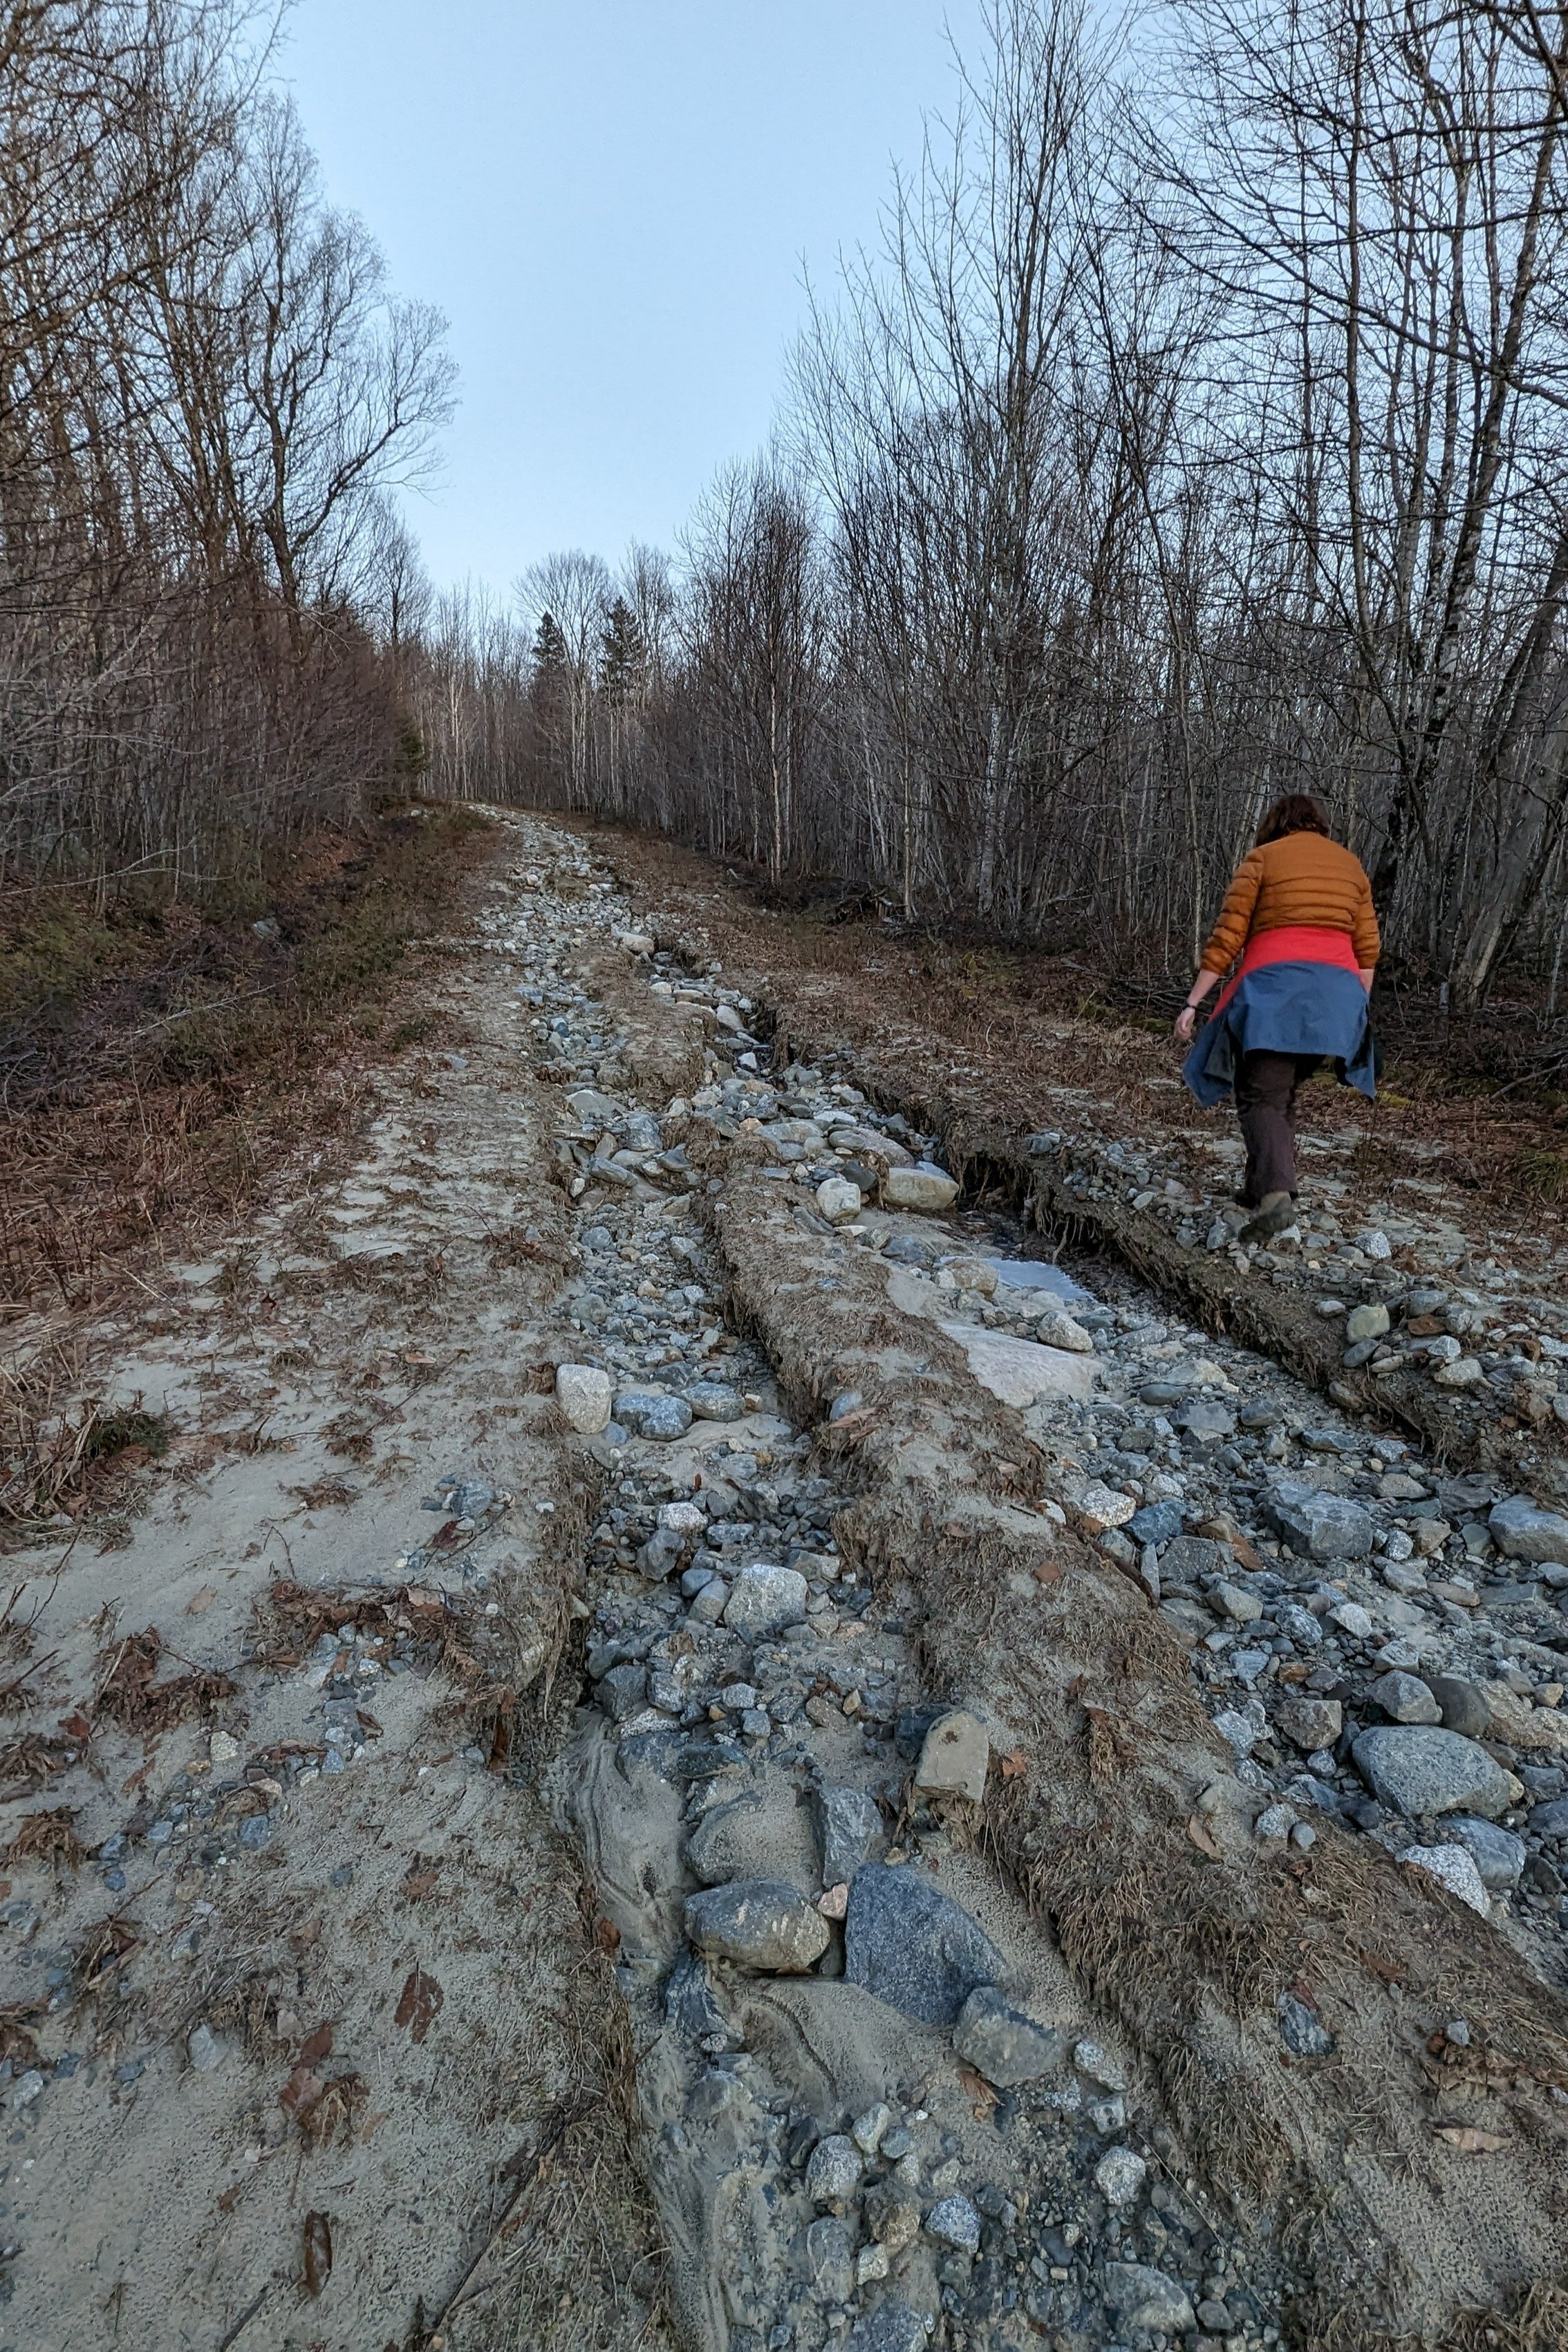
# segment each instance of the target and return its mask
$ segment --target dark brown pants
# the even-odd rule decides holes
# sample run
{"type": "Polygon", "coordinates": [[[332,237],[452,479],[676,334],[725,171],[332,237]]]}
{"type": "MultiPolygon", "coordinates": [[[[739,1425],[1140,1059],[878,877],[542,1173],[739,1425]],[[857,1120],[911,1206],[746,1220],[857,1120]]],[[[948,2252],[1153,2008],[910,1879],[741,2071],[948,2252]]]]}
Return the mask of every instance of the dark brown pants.
{"type": "Polygon", "coordinates": [[[1235,1098],[1247,1153],[1242,1198],[1246,1206],[1257,1207],[1267,1195],[1276,1192],[1297,1194],[1295,1110],[1298,1089],[1319,1066],[1322,1056],[1251,1051],[1242,1057],[1235,1087],[1235,1098]]]}

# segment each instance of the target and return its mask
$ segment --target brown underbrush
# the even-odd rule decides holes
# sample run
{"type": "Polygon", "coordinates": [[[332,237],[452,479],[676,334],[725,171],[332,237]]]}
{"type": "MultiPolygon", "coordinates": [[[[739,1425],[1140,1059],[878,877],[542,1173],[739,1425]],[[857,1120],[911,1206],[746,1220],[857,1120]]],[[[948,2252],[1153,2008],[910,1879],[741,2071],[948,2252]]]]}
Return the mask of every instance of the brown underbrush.
{"type": "Polygon", "coordinates": [[[447,808],[385,814],[360,837],[336,832],[314,840],[268,895],[211,911],[131,905],[100,913],[85,893],[12,894],[0,907],[0,1324],[43,1309],[99,1305],[124,1276],[127,1259],[172,1224],[208,1213],[231,1217],[284,1145],[325,1140],[352,1121],[371,1056],[424,1040],[428,1017],[398,989],[398,966],[482,852],[489,827],[469,810],[447,808]]]}

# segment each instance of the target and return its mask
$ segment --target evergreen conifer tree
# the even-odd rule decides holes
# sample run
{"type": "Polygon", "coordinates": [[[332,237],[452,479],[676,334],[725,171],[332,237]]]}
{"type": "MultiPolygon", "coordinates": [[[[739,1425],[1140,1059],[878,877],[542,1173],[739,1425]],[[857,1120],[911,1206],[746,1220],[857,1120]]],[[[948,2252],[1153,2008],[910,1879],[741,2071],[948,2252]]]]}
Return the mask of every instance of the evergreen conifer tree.
{"type": "Polygon", "coordinates": [[[611,706],[624,706],[637,698],[646,679],[647,650],[640,624],[624,598],[617,595],[607,613],[601,634],[600,673],[602,688],[611,706]]]}

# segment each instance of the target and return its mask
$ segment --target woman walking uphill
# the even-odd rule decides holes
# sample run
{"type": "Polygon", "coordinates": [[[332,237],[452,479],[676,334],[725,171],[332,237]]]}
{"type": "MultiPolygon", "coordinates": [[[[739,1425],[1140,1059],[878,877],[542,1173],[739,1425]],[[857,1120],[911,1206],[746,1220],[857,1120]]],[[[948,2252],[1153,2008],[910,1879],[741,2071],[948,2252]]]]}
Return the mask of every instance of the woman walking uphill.
{"type": "Polygon", "coordinates": [[[1240,1203],[1255,1212],[1239,1238],[1261,1241],[1292,1223],[1297,1189],[1295,1108],[1299,1087],[1326,1058],[1341,1078],[1372,1097],[1375,1089],[1367,1001],[1381,945],[1368,878],[1355,856],[1331,840],[1327,815],[1316,798],[1291,794],[1271,807],[1234,877],[1175,1029],[1184,1043],[1193,1038],[1197,1009],[1234,963],[1237,967],[1184,1064],[1183,1077],[1199,1100],[1211,1108],[1233,1088],[1247,1154],[1240,1203]]]}

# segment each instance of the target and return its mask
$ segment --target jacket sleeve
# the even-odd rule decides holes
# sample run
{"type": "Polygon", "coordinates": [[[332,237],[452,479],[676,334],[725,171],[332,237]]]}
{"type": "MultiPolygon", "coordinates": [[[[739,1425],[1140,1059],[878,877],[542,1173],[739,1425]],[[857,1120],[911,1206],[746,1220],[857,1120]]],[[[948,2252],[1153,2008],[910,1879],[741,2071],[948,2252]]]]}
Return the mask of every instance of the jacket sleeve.
{"type": "Polygon", "coordinates": [[[1263,877],[1263,861],[1258,852],[1253,851],[1241,862],[1227,890],[1219,917],[1200,958],[1200,969],[1221,976],[1226,971],[1246,943],[1263,877]]]}
{"type": "Polygon", "coordinates": [[[1373,900],[1370,882],[1363,873],[1354,915],[1352,929],[1354,950],[1358,965],[1364,971],[1375,967],[1381,952],[1381,935],[1373,900]]]}

